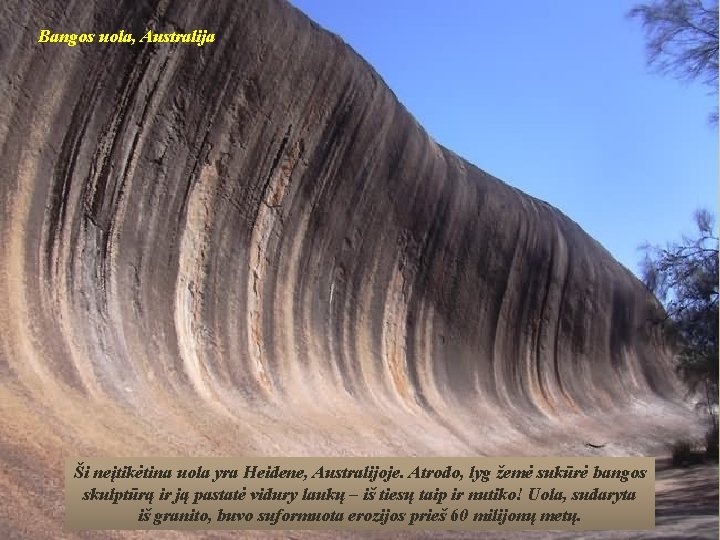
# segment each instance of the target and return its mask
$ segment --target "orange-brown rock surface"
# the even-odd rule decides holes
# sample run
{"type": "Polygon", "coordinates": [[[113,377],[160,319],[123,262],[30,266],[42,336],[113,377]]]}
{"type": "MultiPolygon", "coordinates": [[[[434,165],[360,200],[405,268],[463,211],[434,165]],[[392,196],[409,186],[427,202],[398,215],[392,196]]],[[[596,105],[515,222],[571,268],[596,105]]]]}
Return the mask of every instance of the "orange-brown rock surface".
{"type": "Polygon", "coordinates": [[[84,2],[7,0],[0,7],[0,481],[0,527],[5,537],[58,538],[62,533],[62,458],[80,455],[444,455],[594,453],[585,442],[603,444],[606,453],[646,453],[689,424],[663,337],[649,321],[660,313],[657,302],[634,277],[570,219],[551,206],[510,187],[435,143],[369,66],[345,44],[281,0],[219,2],[100,0],[84,2]],[[213,43],[189,44],[37,43],[41,28],[59,32],[131,32],[138,41],[149,29],[162,33],[205,29],[216,35],[213,43]]]}

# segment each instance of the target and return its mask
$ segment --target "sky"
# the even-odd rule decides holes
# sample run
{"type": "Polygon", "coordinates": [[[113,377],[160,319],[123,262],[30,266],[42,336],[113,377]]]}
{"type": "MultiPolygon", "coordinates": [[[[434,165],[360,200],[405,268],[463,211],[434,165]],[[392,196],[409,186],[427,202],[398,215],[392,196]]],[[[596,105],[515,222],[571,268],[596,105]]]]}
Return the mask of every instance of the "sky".
{"type": "Polygon", "coordinates": [[[645,34],[639,20],[624,16],[634,3],[628,1],[526,0],[290,0],[293,4],[326,29],[335,33],[371,64],[410,112],[435,140],[490,174],[560,209],[609,250],[617,260],[638,275],[643,243],[662,245],[694,232],[693,212],[703,206],[718,215],[718,129],[707,120],[718,99],[702,83],[680,83],[670,76],[656,73],[646,63],[645,34]]]}

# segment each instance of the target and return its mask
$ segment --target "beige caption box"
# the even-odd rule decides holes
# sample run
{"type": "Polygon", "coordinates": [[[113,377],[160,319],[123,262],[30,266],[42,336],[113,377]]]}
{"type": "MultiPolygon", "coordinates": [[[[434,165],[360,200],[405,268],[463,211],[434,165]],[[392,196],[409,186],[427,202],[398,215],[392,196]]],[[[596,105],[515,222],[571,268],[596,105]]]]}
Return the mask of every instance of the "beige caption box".
{"type": "Polygon", "coordinates": [[[589,458],[565,457],[509,458],[68,458],[65,464],[65,530],[117,529],[122,530],[199,529],[362,530],[372,529],[437,530],[631,530],[652,529],[655,525],[654,458],[589,458]]]}

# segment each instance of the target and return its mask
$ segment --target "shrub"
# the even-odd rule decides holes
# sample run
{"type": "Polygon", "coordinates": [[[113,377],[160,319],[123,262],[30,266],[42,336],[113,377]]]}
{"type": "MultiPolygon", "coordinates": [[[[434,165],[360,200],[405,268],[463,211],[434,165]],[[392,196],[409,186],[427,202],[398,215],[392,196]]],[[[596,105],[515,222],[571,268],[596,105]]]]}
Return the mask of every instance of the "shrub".
{"type": "Polygon", "coordinates": [[[693,443],[685,439],[682,439],[675,442],[672,446],[671,450],[673,466],[686,466],[695,461],[696,459],[693,452],[693,443]]]}
{"type": "Polygon", "coordinates": [[[718,422],[717,418],[716,416],[710,428],[707,432],[705,438],[705,443],[706,457],[711,460],[718,461],[718,437],[719,439],[718,422]]]}

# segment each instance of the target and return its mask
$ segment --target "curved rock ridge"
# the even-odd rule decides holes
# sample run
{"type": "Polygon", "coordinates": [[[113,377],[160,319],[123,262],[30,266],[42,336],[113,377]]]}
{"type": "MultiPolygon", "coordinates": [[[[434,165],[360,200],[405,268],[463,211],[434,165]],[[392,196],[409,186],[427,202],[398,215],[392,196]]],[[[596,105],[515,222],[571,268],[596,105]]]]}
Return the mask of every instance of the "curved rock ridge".
{"type": "MultiPolygon", "coordinates": [[[[583,452],[585,441],[606,444],[607,451],[640,451],[686,419],[665,339],[649,321],[662,312],[656,300],[596,242],[558,210],[507,185],[433,142],[372,69],[340,40],[282,1],[147,1],[31,2],[10,0],[0,7],[0,232],[0,378],[2,386],[3,482],[15,490],[14,516],[37,507],[36,493],[61,493],[61,476],[10,475],[11,468],[33,471],[38,462],[53,470],[65,455],[322,455],[400,455],[583,452]],[[204,28],[217,37],[207,44],[37,44],[40,28],[60,32],[187,32],[204,28]]],[[[50,517],[60,512],[52,498],[43,502],[50,517]]]]}

